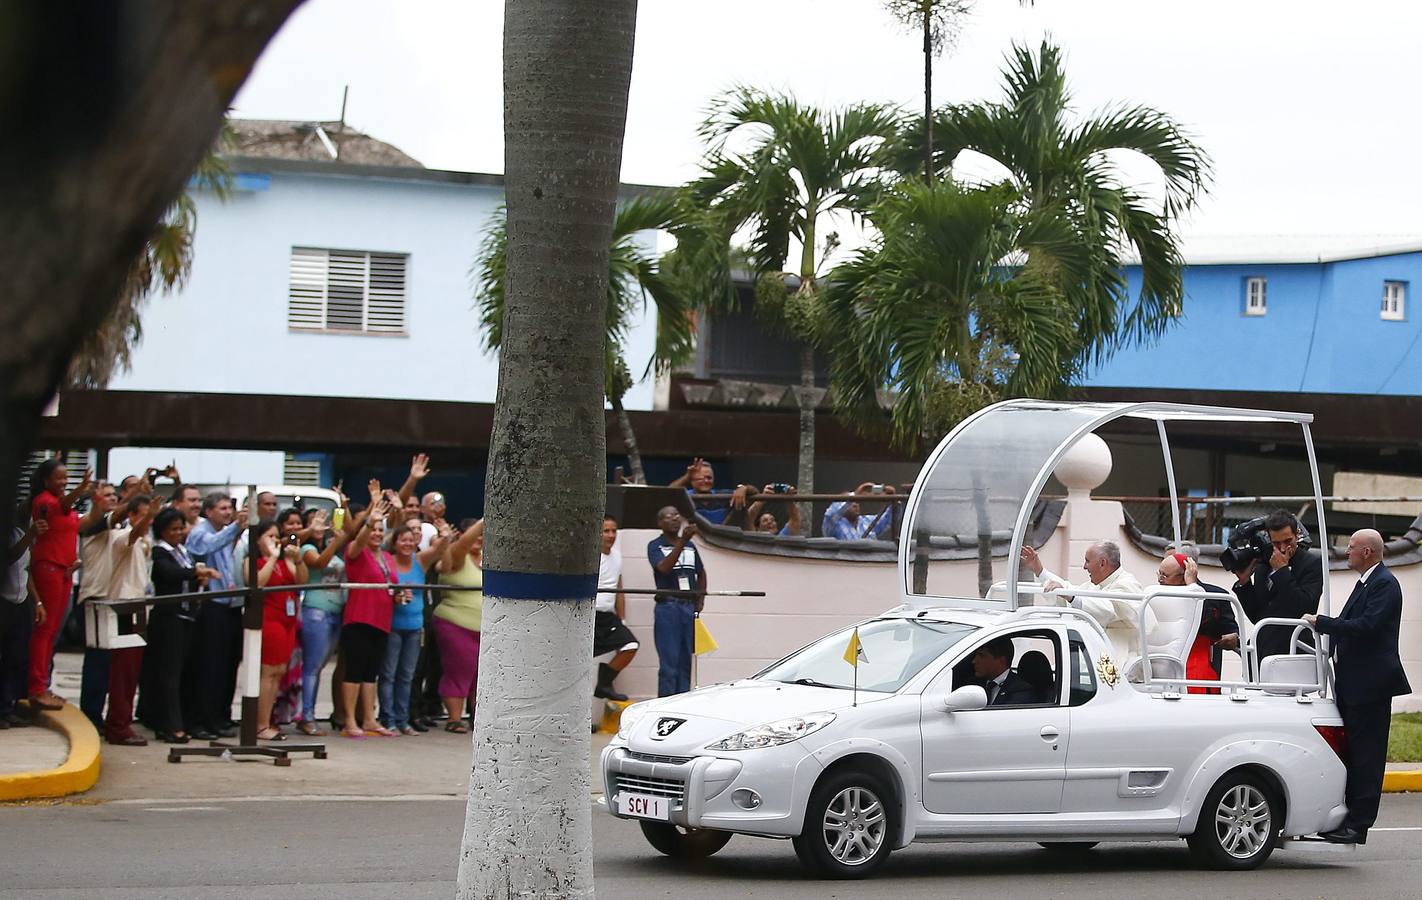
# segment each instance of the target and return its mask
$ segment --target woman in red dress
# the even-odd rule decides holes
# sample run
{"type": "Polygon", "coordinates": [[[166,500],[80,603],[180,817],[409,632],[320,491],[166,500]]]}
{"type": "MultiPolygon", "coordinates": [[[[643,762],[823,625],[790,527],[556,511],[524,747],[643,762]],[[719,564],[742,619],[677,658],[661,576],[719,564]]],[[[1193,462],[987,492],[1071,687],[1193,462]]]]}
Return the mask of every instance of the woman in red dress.
{"type": "Polygon", "coordinates": [[[72,572],[77,559],[79,514],[74,508],[75,503],[92,492],[91,471],[86,469],[82,482],[73,492],[65,493],[68,469],[58,457],[52,457],[39,464],[32,475],[30,517],[32,521],[44,521],[49,528],[34,540],[31,556],[31,573],[42,612],[37,614],[37,622],[31,634],[28,693],[31,703],[43,709],[58,710],[64,702],[49,689],[54,639],[64,622],[72,587],[72,572]]]}
{"type": "MultiPolygon", "coordinates": [[[[295,591],[272,591],[264,594],[258,721],[262,727],[257,734],[258,740],[283,740],[285,735],[272,724],[272,710],[280,684],[296,644],[299,621],[299,602],[295,591]]],[[[297,543],[280,539],[277,524],[268,519],[258,524],[258,542],[262,555],[258,570],[258,586],[268,588],[306,583],[308,573],[297,543]]]]}

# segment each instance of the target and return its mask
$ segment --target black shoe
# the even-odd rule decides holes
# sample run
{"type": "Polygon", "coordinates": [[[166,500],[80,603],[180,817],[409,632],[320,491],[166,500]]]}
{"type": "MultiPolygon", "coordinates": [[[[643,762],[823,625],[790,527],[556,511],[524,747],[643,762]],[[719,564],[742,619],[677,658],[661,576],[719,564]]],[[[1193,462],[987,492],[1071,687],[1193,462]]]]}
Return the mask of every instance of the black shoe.
{"type": "Polygon", "coordinates": [[[217,739],[218,735],[214,732],[200,728],[189,733],[190,738],[201,741],[209,741],[217,739]]]}
{"type": "Polygon", "coordinates": [[[1343,826],[1330,831],[1321,832],[1319,836],[1328,842],[1340,844],[1355,844],[1359,845],[1366,844],[1367,835],[1365,830],[1361,831],[1347,826],[1343,826]]]}
{"type": "Polygon", "coordinates": [[[420,720],[414,719],[409,723],[411,728],[420,733],[427,733],[430,729],[420,720]]]}
{"type": "Polygon", "coordinates": [[[215,738],[224,739],[235,737],[237,733],[233,728],[227,727],[214,729],[215,738]]]}
{"type": "Polygon", "coordinates": [[[613,687],[612,683],[618,673],[609,664],[601,663],[598,670],[597,683],[594,690],[594,697],[617,701],[624,701],[628,699],[627,695],[620,693],[613,687]]]}
{"type": "Polygon", "coordinates": [[[169,732],[160,731],[156,733],[157,739],[168,744],[187,744],[190,740],[190,736],[186,734],[180,736],[169,732]]]}
{"type": "Polygon", "coordinates": [[[32,722],[15,712],[11,712],[4,716],[4,720],[10,728],[17,728],[30,727],[32,722]]]}

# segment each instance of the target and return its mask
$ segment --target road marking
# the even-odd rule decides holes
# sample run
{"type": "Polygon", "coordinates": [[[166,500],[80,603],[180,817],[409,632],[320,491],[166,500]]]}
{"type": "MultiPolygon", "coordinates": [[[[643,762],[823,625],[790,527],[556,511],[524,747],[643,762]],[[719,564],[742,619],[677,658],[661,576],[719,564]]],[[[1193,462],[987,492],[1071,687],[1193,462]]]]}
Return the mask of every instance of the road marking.
{"type": "Polygon", "coordinates": [[[107,801],[106,805],[200,804],[224,803],[279,802],[364,802],[397,801],[465,801],[465,794],[461,792],[444,794],[366,795],[331,795],[315,794],[255,795],[231,797],[218,796],[179,798],[130,798],[107,801]]]}
{"type": "Polygon", "coordinates": [[[1368,832],[1405,832],[1422,831],[1422,826],[1397,826],[1395,827],[1371,827],[1368,832]]]}
{"type": "Polygon", "coordinates": [[[223,811],[223,807],[213,806],[184,806],[180,807],[147,807],[142,811],[161,812],[167,813],[172,812],[209,811],[223,811]]]}

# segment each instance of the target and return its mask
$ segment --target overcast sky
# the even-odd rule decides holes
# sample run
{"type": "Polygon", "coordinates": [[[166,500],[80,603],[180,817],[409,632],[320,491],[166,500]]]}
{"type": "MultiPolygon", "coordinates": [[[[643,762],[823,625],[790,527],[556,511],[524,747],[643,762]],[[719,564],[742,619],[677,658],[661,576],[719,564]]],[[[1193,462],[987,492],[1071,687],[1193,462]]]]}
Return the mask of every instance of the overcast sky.
{"type": "MultiPolygon", "coordinates": [[[[940,102],[998,98],[1003,54],[1015,40],[1035,43],[1048,32],[1064,47],[1077,107],[1082,113],[1119,100],[1152,105],[1183,123],[1214,158],[1216,181],[1188,230],[1196,234],[1422,233],[1414,211],[1422,207],[1422,180],[1417,173],[1417,35],[1422,32],[1422,4],[1393,0],[1353,0],[1349,3],[1279,0],[1041,0],[1025,10],[1012,0],[980,0],[956,47],[937,62],[935,100],[940,102]]],[[[348,123],[398,146],[432,168],[501,173],[501,2],[497,0],[307,0],[266,52],[235,103],[238,116],[316,120],[338,117],[343,85],[350,84],[348,123]]],[[[694,174],[700,150],[694,131],[710,97],[736,83],[791,91],[804,101],[836,105],[864,99],[921,106],[921,58],[917,43],[884,12],[880,0],[641,0],[623,171],[626,181],[675,185],[694,174]]]]}

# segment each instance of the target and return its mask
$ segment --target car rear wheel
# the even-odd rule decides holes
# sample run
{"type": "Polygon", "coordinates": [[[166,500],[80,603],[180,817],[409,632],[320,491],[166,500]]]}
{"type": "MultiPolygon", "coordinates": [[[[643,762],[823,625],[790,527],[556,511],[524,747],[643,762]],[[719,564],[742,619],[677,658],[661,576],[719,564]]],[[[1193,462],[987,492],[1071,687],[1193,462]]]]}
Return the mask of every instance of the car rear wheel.
{"type": "Polygon", "coordinates": [[[1039,846],[1054,853],[1067,854],[1088,851],[1095,847],[1100,842],[1092,841],[1077,841],[1075,842],[1039,842],[1039,846]]]}
{"type": "Polygon", "coordinates": [[[1282,808],[1272,789],[1254,776],[1241,772],[1228,774],[1217,783],[1206,796],[1195,831],[1187,839],[1192,852],[1198,862],[1210,868],[1224,870],[1248,870],[1262,865],[1272,853],[1282,824],[1282,808]]]}
{"type": "Polygon", "coordinates": [[[682,859],[701,859],[711,856],[725,846],[732,836],[731,832],[702,829],[694,829],[658,822],[642,821],[640,825],[645,838],[656,850],[670,857],[682,859]]]}
{"type": "Polygon", "coordinates": [[[821,877],[852,879],[865,877],[881,866],[889,854],[897,826],[897,814],[892,792],[877,778],[870,774],[845,770],[832,775],[817,785],[810,798],[802,832],[793,842],[798,858],[810,873],[821,877]]]}

